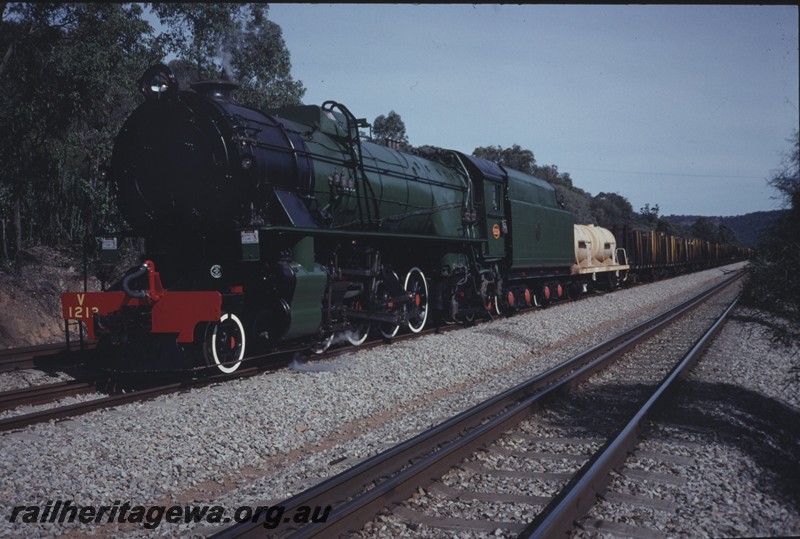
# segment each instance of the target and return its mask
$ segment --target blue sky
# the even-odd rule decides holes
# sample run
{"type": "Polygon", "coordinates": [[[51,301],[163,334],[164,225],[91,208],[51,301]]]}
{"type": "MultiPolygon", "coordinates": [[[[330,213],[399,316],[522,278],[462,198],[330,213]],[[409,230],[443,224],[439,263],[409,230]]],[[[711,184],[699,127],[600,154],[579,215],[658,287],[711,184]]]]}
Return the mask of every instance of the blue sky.
{"type": "Polygon", "coordinates": [[[319,104],[330,98],[344,103],[356,116],[371,120],[394,109],[403,119],[412,145],[430,144],[471,153],[478,146],[517,144],[533,151],[539,164],[554,164],[572,176],[575,185],[592,193],[616,192],[628,198],[636,211],[646,203],[659,204],[662,214],[735,215],[782,207],[766,182],[790,148],[788,139],[799,124],[798,55],[798,6],[696,6],[421,4],[270,4],[269,18],[281,26],[292,63],[292,75],[306,86],[305,104],[319,104]]]}

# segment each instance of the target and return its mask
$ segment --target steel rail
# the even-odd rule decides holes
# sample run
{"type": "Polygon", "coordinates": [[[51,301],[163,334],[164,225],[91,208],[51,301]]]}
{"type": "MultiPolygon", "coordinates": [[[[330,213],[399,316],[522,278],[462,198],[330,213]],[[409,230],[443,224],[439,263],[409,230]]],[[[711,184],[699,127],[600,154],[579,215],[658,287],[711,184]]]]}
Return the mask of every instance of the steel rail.
{"type": "MultiPolygon", "coordinates": [[[[150,399],[166,394],[217,383],[250,377],[280,366],[286,366],[289,359],[306,349],[291,349],[248,357],[242,360],[243,365],[249,363],[250,366],[243,367],[230,374],[214,374],[191,380],[184,380],[160,386],[134,390],[128,393],[111,395],[88,401],[0,419],[0,432],[17,429],[55,419],[71,418],[98,410],[150,399]]],[[[59,395],[59,391],[67,391],[67,386],[74,385],[73,394],[91,391],[91,387],[81,391],[81,385],[94,387],[94,382],[83,382],[75,380],[44,386],[14,390],[0,394],[0,411],[10,409],[20,404],[27,403],[53,401],[68,394],[59,395]]],[[[375,340],[358,347],[347,347],[328,352],[324,355],[308,357],[320,359],[330,359],[348,352],[380,346],[383,341],[375,340]]],[[[404,335],[394,339],[399,341],[434,332],[447,331],[439,328],[424,331],[419,334],[404,335]]]]}
{"type": "Polygon", "coordinates": [[[0,420],[0,431],[8,431],[51,420],[69,418],[84,414],[101,409],[154,398],[164,394],[173,393],[189,387],[187,383],[174,383],[153,388],[134,391],[128,393],[104,397],[84,402],[11,417],[0,420]]]}
{"type": "MultiPolygon", "coordinates": [[[[690,299],[629,329],[518,385],[469,409],[442,423],[280,503],[287,515],[303,506],[335,506],[326,522],[310,524],[305,526],[286,523],[270,532],[297,538],[301,537],[328,536],[351,531],[353,527],[369,520],[382,508],[404,498],[420,486],[431,482],[449,469],[455,459],[470,454],[475,448],[495,438],[530,413],[530,409],[544,399],[586,378],[645,339],[650,337],[740,277],[739,273],[690,299]]],[[[213,535],[214,539],[263,536],[265,515],[252,522],[239,523],[213,535]]]]}
{"type": "Polygon", "coordinates": [[[92,381],[68,380],[68,381],[11,390],[0,393],[0,411],[8,410],[26,404],[38,404],[55,400],[63,397],[86,393],[96,390],[96,383],[92,381]]]}
{"type": "Polygon", "coordinates": [[[566,537],[574,527],[574,521],[584,516],[595,503],[598,495],[603,493],[611,480],[609,472],[624,462],[628,454],[636,445],[638,434],[644,421],[675,385],[676,381],[683,377],[697,361],[719,331],[722,325],[738,301],[738,295],[715,322],[695,343],[683,358],[661,382],[643,406],[634,413],[626,425],[585,463],[572,480],[562,489],[529,526],[522,531],[518,537],[523,538],[547,538],[561,536],[566,537]]]}
{"type": "Polygon", "coordinates": [[[0,420],[0,432],[20,428],[54,419],[61,419],[74,417],[98,410],[118,406],[124,404],[152,399],[162,395],[204,386],[216,383],[250,377],[261,373],[270,368],[270,366],[261,366],[241,369],[232,374],[220,374],[192,380],[186,380],[148,388],[139,389],[126,393],[112,395],[84,402],[11,417],[0,420]]]}

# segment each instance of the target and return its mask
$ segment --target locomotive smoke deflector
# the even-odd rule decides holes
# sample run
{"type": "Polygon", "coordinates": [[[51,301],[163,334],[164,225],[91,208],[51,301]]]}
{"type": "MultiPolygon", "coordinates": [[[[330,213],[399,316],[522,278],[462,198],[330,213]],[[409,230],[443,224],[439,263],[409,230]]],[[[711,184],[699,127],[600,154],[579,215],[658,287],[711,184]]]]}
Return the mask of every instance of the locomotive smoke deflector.
{"type": "Polygon", "coordinates": [[[153,100],[159,99],[163,96],[174,95],[178,93],[179,87],[177,79],[171,69],[163,64],[158,64],[148,68],[138,82],[140,90],[146,99],[153,100]]]}

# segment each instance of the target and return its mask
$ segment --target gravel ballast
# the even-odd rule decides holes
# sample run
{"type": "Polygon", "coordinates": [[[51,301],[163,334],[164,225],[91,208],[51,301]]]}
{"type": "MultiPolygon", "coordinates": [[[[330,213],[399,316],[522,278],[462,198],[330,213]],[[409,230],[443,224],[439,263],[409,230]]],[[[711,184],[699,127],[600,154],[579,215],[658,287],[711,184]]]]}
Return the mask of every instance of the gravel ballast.
{"type": "Polygon", "coordinates": [[[666,537],[783,537],[800,536],[800,492],[797,487],[800,476],[800,398],[797,369],[800,364],[800,347],[787,348],[774,344],[768,328],[747,318],[754,313],[746,309],[737,309],[720,334],[670,402],[669,408],[643,431],[639,446],[608,488],[614,493],[663,500],[678,507],[673,511],[660,511],[613,502],[613,497],[596,505],[586,520],[587,531],[574,533],[574,537],[614,537],[592,527],[591,522],[598,520],[659,531],[666,537]],[[677,484],[662,483],[644,484],[630,478],[625,474],[653,470],[683,479],[677,484]]]}
{"type": "Polygon", "coordinates": [[[199,534],[212,530],[205,526],[162,523],[152,531],[139,524],[30,524],[7,521],[15,505],[44,505],[50,500],[71,500],[77,505],[112,505],[116,499],[136,505],[218,504],[228,508],[279,501],[498,392],[663,309],[722,279],[729,266],[495,321],[466,330],[430,336],[279,371],[87,415],[59,423],[50,423],[3,435],[2,467],[0,536],[50,536],[72,530],[79,535],[136,536],[199,534]]]}

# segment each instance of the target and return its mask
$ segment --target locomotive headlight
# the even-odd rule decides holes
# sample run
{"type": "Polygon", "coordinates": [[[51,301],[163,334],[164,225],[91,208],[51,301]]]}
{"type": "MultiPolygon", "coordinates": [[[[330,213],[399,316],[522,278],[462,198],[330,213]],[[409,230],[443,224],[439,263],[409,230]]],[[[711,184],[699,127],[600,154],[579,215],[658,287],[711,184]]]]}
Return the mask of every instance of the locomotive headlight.
{"type": "Polygon", "coordinates": [[[241,161],[241,165],[242,169],[247,170],[249,170],[252,166],[254,161],[252,156],[248,155],[246,155],[242,157],[241,161]]]}
{"type": "Polygon", "coordinates": [[[158,99],[164,96],[177,93],[178,89],[178,85],[177,80],[173,72],[165,64],[157,64],[147,69],[143,75],[139,80],[139,89],[147,99],[158,99]]]}

